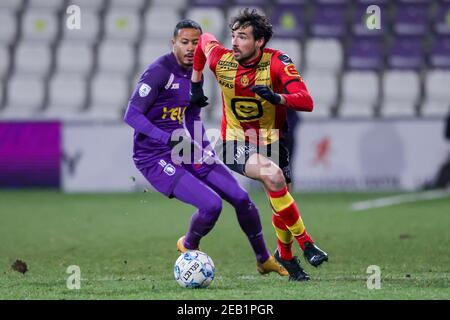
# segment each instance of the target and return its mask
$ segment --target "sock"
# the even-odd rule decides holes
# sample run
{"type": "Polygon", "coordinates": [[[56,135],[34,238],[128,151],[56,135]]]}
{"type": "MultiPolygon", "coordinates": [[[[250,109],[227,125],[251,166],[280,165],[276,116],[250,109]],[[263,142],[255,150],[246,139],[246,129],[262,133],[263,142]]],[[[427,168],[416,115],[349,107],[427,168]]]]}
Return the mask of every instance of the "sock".
{"type": "Polygon", "coordinates": [[[277,246],[280,256],[282,260],[290,260],[293,258],[292,251],[293,236],[292,234],[281,219],[276,213],[273,213],[272,218],[272,224],[275,230],[277,238],[277,246]]]}
{"type": "Polygon", "coordinates": [[[302,219],[301,218],[296,202],[288,191],[287,186],[282,189],[277,191],[269,191],[269,198],[272,206],[274,210],[288,229],[296,239],[300,247],[304,250],[305,244],[307,242],[313,243],[313,241],[307,232],[302,219]]]}

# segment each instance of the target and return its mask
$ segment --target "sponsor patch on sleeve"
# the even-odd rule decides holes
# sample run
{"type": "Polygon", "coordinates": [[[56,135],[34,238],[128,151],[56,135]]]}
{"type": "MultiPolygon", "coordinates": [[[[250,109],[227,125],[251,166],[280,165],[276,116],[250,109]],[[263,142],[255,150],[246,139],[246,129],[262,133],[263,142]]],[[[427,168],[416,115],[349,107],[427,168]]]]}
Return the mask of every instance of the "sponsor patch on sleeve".
{"type": "Polygon", "coordinates": [[[292,63],[286,66],[285,66],[284,70],[285,72],[288,76],[297,77],[301,78],[297,70],[294,65],[292,63]]]}
{"type": "Polygon", "coordinates": [[[282,54],[278,56],[278,58],[284,65],[288,65],[293,63],[290,57],[286,54],[282,54]]]}
{"type": "Polygon", "coordinates": [[[144,83],[142,84],[141,85],[139,89],[139,93],[140,97],[145,97],[150,93],[151,89],[152,88],[148,85],[144,83]]]}

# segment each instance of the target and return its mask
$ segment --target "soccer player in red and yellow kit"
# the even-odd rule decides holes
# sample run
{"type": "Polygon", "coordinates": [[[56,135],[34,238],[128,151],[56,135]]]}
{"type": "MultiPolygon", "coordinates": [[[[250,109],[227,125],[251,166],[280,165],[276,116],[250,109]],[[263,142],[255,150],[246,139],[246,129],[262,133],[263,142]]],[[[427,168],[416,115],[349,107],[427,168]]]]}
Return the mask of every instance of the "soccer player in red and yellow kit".
{"type": "Polygon", "coordinates": [[[309,112],[313,111],[313,100],[296,68],[288,55],[280,51],[265,47],[273,34],[272,27],[266,18],[253,10],[246,9],[237,16],[232,19],[230,26],[232,33],[232,50],[224,48],[212,34],[204,33],[200,38],[194,57],[194,69],[191,79],[191,102],[205,99],[201,83],[202,72],[207,61],[222,91],[223,114],[221,126],[221,137],[223,141],[222,156],[226,165],[236,172],[263,183],[273,211],[272,220],[277,236],[277,249],[274,257],[288,270],[291,280],[297,281],[310,280],[300,264],[299,259],[292,254],[292,245],[294,238],[303,251],[304,256],[309,263],[316,267],[328,259],[328,255],[314,244],[313,240],[307,232],[299,212],[296,202],[288,191],[290,181],[289,156],[283,137],[283,131],[286,130],[287,108],[309,112]]]}

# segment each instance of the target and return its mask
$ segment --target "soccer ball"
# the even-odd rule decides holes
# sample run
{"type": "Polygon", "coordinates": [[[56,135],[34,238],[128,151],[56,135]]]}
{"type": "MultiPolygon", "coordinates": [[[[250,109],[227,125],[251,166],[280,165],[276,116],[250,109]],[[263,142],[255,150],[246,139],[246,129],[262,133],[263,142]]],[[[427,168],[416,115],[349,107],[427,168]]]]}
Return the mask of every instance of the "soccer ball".
{"type": "Polygon", "coordinates": [[[179,285],[185,288],[205,288],[209,286],[214,279],[215,271],[215,267],[213,261],[206,253],[197,250],[193,250],[181,254],[176,261],[174,267],[174,276],[179,285]]]}

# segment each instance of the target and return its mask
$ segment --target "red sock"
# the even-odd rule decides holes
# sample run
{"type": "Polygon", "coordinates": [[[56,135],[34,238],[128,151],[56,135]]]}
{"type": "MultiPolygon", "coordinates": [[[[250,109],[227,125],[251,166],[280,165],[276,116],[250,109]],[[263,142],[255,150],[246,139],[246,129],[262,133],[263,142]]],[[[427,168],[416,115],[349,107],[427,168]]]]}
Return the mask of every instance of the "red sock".
{"type": "Polygon", "coordinates": [[[292,244],[293,242],[291,233],[279,216],[273,213],[272,218],[272,223],[276,228],[277,242],[277,246],[281,259],[286,260],[290,260],[293,258],[292,251],[292,244]],[[284,241],[279,240],[281,236],[284,241]]]}
{"type": "Polygon", "coordinates": [[[310,243],[314,243],[314,242],[310,236],[307,232],[306,230],[299,236],[297,236],[295,237],[298,243],[302,250],[306,249],[305,248],[305,243],[310,242],[310,243]]]}

